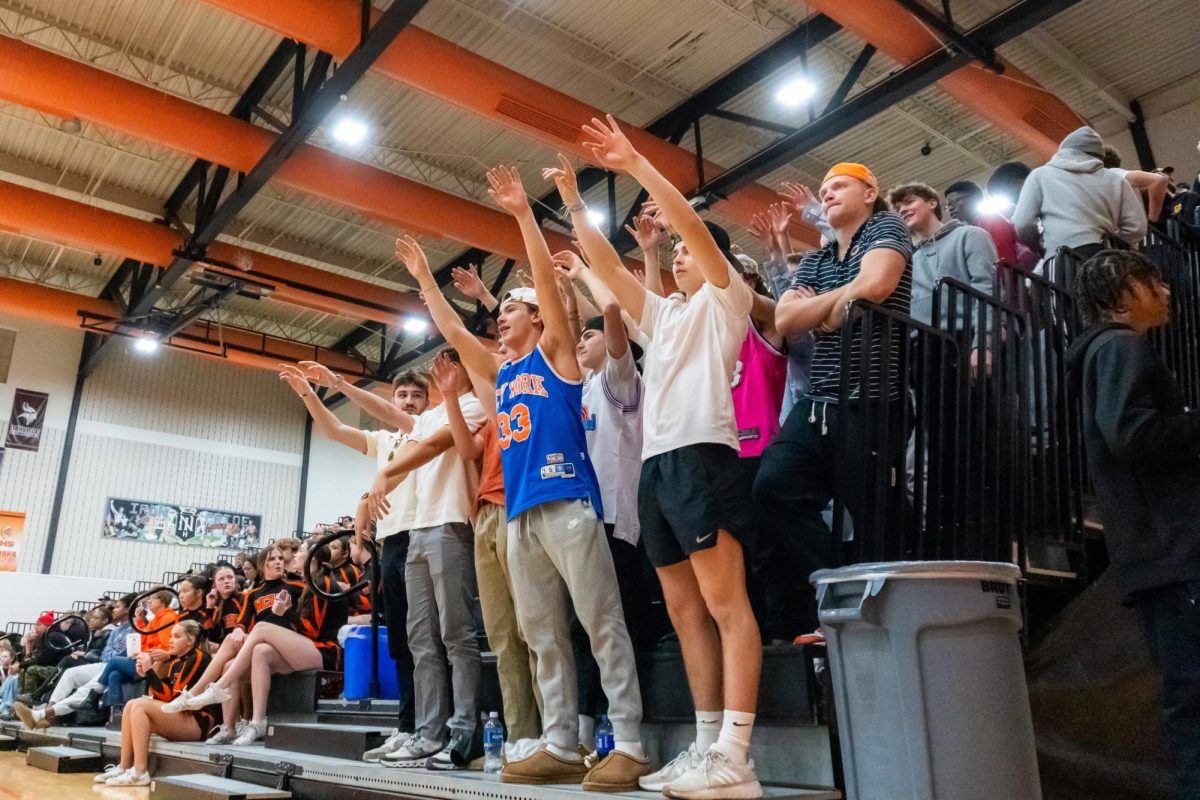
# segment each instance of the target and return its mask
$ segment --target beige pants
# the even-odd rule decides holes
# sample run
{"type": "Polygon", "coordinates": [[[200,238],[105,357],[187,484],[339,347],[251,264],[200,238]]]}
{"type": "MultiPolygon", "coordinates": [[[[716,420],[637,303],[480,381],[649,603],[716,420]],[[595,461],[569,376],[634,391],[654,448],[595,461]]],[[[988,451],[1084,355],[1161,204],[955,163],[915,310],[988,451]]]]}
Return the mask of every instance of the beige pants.
{"type": "Polygon", "coordinates": [[[480,508],[474,522],[475,541],[474,558],[482,614],[489,644],[496,656],[508,741],[538,738],[541,734],[541,698],[533,677],[536,673],[536,661],[518,627],[512,594],[512,584],[508,566],[506,508],[485,502],[480,508]]]}

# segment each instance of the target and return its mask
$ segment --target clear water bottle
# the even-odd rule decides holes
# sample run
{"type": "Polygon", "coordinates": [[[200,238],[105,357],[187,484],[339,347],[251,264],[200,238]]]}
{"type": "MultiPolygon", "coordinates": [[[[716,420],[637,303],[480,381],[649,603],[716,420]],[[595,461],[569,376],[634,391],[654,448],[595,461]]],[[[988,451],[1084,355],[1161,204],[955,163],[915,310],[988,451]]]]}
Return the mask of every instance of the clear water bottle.
{"type": "Polygon", "coordinates": [[[496,711],[491,711],[483,731],[484,754],[484,772],[493,774],[500,772],[502,765],[502,757],[505,740],[505,731],[496,711]]]}
{"type": "Polygon", "coordinates": [[[614,735],[613,728],[607,714],[601,714],[594,735],[595,750],[600,759],[606,757],[614,748],[614,735]]]}

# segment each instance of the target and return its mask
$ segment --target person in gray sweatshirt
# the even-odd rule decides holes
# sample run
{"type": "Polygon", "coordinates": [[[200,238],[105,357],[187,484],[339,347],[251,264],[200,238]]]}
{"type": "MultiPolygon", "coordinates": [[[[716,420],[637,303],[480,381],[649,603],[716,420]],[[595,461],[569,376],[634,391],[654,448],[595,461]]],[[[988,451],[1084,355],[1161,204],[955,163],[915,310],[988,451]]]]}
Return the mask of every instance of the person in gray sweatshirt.
{"type": "MultiPolygon", "coordinates": [[[[936,282],[943,277],[953,278],[987,295],[992,295],[998,255],[990,234],[984,229],[955,219],[946,220],[942,200],[935,190],[923,183],[911,183],[894,188],[889,197],[891,206],[904,222],[914,240],[912,287],[910,316],[919,322],[933,324],[933,295],[936,282]]],[[[948,327],[944,308],[941,317],[943,327],[948,327]]],[[[967,323],[963,321],[954,327],[963,331],[967,323]]]]}
{"type": "Polygon", "coordinates": [[[1052,258],[1061,247],[1069,248],[1084,260],[1103,248],[1106,234],[1133,245],[1147,233],[1147,218],[1136,191],[1118,174],[1103,168],[1104,142],[1091,127],[1083,127],[1068,135],[1048,163],[1033,170],[1023,187],[1012,218],[1019,237],[1031,247],[1041,250],[1052,258]]]}

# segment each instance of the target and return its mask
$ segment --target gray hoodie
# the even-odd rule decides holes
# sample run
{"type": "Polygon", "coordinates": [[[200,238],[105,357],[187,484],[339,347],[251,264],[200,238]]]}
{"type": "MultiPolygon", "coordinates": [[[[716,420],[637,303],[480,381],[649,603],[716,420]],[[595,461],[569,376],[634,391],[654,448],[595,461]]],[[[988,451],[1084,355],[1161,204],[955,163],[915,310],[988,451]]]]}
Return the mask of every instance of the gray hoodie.
{"type": "MultiPolygon", "coordinates": [[[[917,243],[912,258],[912,274],[911,315],[916,321],[932,324],[934,285],[940,277],[953,278],[987,295],[992,295],[998,253],[988,232],[982,228],[951,219],[940,227],[932,238],[917,243]]],[[[945,327],[946,313],[941,316],[945,327]]]]}
{"type": "Polygon", "coordinates": [[[1048,163],[1033,170],[1023,187],[1012,218],[1019,237],[1033,248],[1041,247],[1047,256],[1053,256],[1060,247],[1072,248],[1101,242],[1108,234],[1132,244],[1140,240],[1147,232],[1147,218],[1136,191],[1119,175],[1103,168],[1100,157],[1103,145],[1100,138],[1092,129],[1085,127],[1074,132],[1064,139],[1058,151],[1048,163]],[[1040,220],[1042,229],[1040,237],[1038,227],[1040,220]]]}

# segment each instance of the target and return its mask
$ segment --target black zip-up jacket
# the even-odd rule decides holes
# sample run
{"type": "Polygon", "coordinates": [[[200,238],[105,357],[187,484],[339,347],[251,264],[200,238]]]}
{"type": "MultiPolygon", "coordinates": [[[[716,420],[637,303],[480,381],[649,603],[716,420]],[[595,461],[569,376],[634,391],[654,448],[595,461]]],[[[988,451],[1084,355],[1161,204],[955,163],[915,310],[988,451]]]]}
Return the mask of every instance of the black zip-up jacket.
{"type": "Polygon", "coordinates": [[[1200,579],[1200,410],[1187,410],[1177,383],[1146,338],[1123,324],[1113,323],[1091,327],[1067,352],[1072,383],[1082,392],[1084,443],[1104,527],[1111,571],[1119,589],[1131,597],[1142,591],[1200,579]]]}

